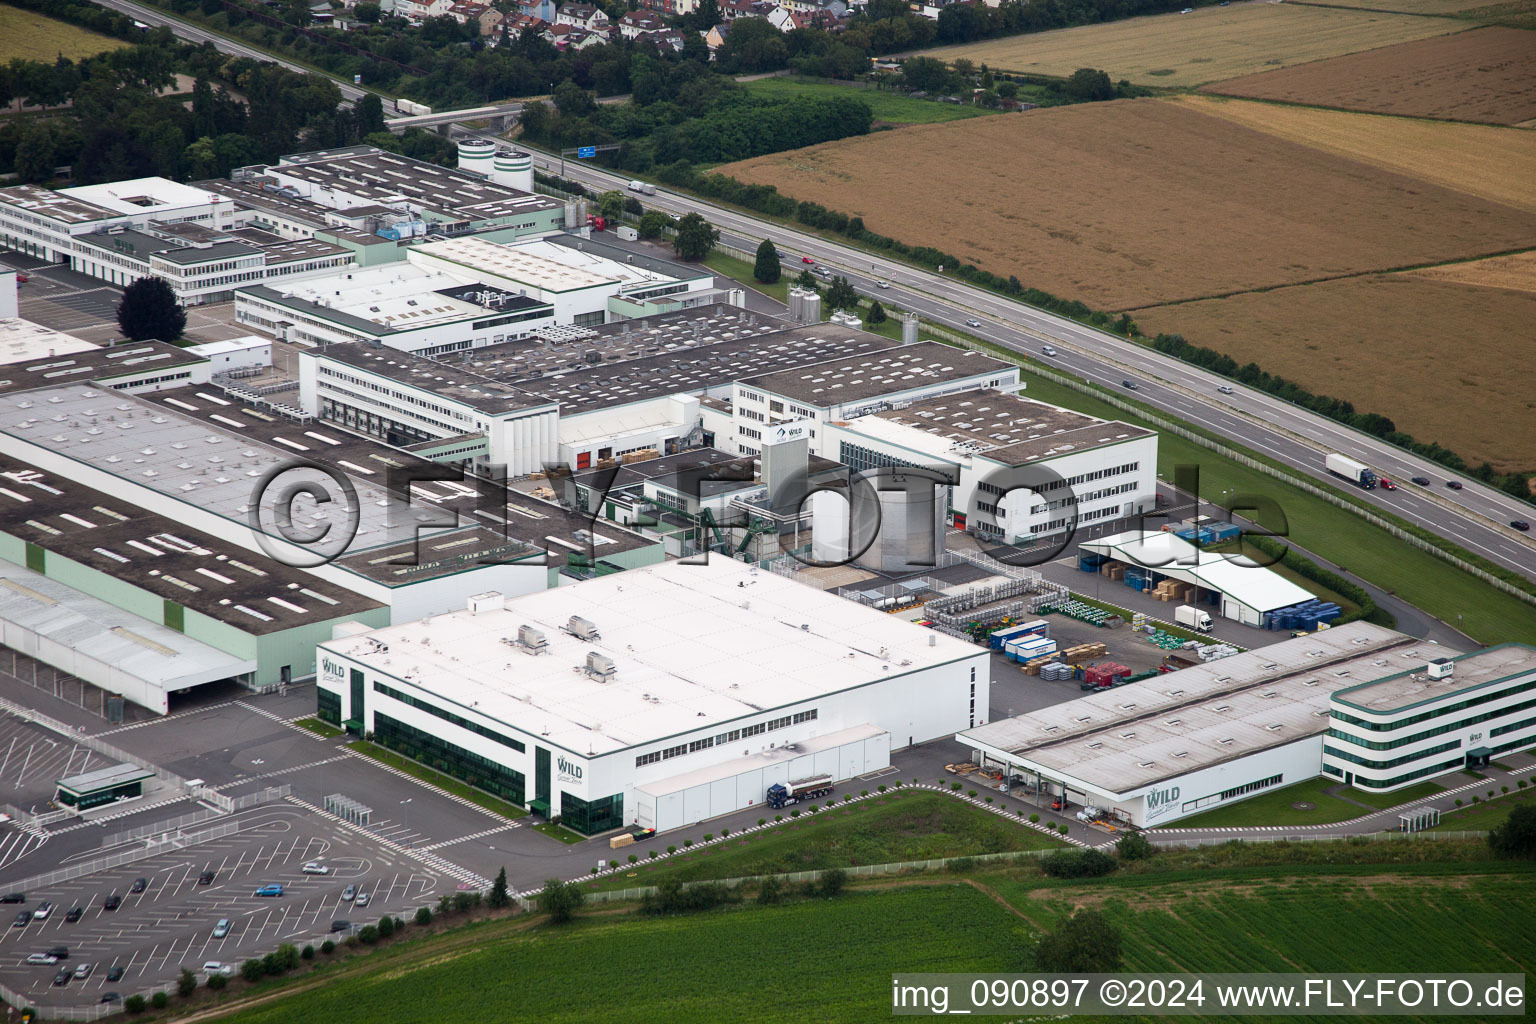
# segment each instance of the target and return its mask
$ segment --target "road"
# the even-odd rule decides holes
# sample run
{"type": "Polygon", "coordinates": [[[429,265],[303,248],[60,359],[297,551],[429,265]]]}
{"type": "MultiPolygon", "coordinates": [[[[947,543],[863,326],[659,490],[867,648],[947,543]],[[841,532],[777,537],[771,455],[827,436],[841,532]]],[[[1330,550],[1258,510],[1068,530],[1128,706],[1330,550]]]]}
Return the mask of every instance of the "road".
{"type": "MultiPolygon", "coordinates": [[[[1350,428],[1129,341],[1007,299],[939,273],[933,273],[676,193],[660,191],[645,202],[672,213],[699,212],[720,230],[723,244],[750,251],[766,236],[786,254],[786,267],[798,267],[803,254],[845,275],[861,291],[945,325],[1113,389],[1122,390],[1124,380],[1136,383],[1134,398],[1185,421],[1235,441],[1317,480],[1338,483],[1321,466],[1324,451],[1346,452],[1403,485],[1395,491],[1362,491],[1365,501],[1439,535],[1504,567],[1536,579],[1536,541],[1510,528],[1510,520],[1534,518],[1530,506],[1475,481],[1463,478],[1464,489],[1456,493],[1443,485],[1450,479],[1444,468],[1350,428]],[[1413,476],[1429,477],[1431,485],[1421,488],[1409,482],[1413,476]],[[1043,343],[1058,350],[1055,358],[1041,355],[1043,343]],[[1231,386],[1232,395],[1219,394],[1218,386],[1231,386]]],[[[626,176],[567,159],[563,175],[598,189],[624,188],[626,176]]],[[[560,158],[535,152],[535,165],[544,172],[559,173],[560,158]]]]}

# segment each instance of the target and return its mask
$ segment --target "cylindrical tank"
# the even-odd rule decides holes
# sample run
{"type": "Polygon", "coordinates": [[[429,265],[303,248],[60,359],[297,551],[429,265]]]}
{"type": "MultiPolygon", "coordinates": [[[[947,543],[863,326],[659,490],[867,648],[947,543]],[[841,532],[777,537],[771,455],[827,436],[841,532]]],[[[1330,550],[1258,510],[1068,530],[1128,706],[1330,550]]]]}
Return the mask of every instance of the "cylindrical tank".
{"type": "Polygon", "coordinates": [[[491,178],[495,183],[524,192],[533,192],[533,167],[531,154],[511,149],[503,148],[495,153],[491,178]]]}
{"type": "Polygon", "coordinates": [[[465,139],[458,143],[458,154],[457,158],[458,168],[489,178],[493,178],[494,160],[496,149],[495,143],[479,139],[465,139]]]}

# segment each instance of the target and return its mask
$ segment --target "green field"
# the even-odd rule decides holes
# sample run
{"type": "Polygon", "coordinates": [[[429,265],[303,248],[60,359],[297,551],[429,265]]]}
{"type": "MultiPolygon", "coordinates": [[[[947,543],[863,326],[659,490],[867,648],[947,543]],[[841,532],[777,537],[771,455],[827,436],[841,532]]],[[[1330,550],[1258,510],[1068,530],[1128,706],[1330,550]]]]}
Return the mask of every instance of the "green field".
{"type": "Polygon", "coordinates": [[[1340,783],[1333,780],[1318,778],[1246,798],[1233,804],[1181,819],[1169,824],[1170,828],[1234,827],[1329,824],[1353,819],[1371,813],[1369,809],[1328,794],[1324,790],[1340,783]],[[1291,805],[1299,802],[1311,803],[1314,807],[1309,810],[1299,810],[1291,805]]]}
{"type": "Polygon", "coordinates": [[[0,62],[15,59],[52,62],[61,55],[67,58],[76,59],[124,47],[128,44],[61,21],[54,20],[34,12],[0,4],[0,62]]]}
{"type": "MultiPolygon", "coordinates": [[[[1482,802],[1443,815],[1440,824],[1430,831],[1487,831],[1501,825],[1516,807],[1529,804],[1536,799],[1536,791],[1528,788],[1506,795],[1502,795],[1491,801],[1486,801],[1486,790],[1477,791],[1477,795],[1485,798],[1482,802]]],[[[1471,793],[1461,798],[1470,804],[1471,793]]]]}
{"type": "MultiPolygon", "coordinates": [[[[1152,873],[1118,874],[1089,883],[1048,881],[1032,866],[892,883],[766,908],[752,904],[685,917],[654,918],[587,911],[570,927],[526,926],[517,918],[469,926],[298,975],[302,992],[222,1018],[244,1024],[323,1020],[329,1024],[371,1024],[383,1020],[479,1024],[485,1020],[582,1023],[621,1016],[628,1021],[889,1021],[890,975],[899,971],[1027,971],[1032,937],[1081,905],[1096,906],[1122,930],[1127,971],[1529,971],[1536,965],[1536,934],[1526,927],[1533,904],[1532,865],[1504,862],[1310,864],[1306,867],[1198,867],[1196,853],[1169,859],[1186,870],[1152,873]],[[600,970],[600,982],[574,984],[577,964],[600,970]]],[[[1454,859],[1460,845],[1393,843],[1388,855],[1442,848],[1454,859]]]]}
{"type": "Polygon", "coordinates": [[[615,889],[677,881],[728,878],[1021,850],[1058,848],[1063,845],[1022,823],[1016,823],[931,791],[892,791],[883,796],[806,814],[792,820],[786,812],[763,812],[769,820],[782,813],[786,823],[774,829],[745,835],[690,853],[683,853],[651,864],[644,845],[621,849],[620,856],[632,853],[641,859],[631,870],[593,884],[596,888],[615,889]]]}
{"type": "Polygon", "coordinates": [[[317,718],[312,717],[299,720],[291,723],[301,728],[327,739],[334,738],[342,735],[344,731],[317,718]]]}
{"type": "Polygon", "coordinates": [[[764,78],[740,84],[757,95],[786,99],[802,96],[850,96],[863,100],[871,109],[876,120],[902,124],[918,124],[935,123],[995,114],[1001,112],[977,106],[948,104],[922,99],[913,99],[892,91],[800,80],[791,78],[764,78]]]}

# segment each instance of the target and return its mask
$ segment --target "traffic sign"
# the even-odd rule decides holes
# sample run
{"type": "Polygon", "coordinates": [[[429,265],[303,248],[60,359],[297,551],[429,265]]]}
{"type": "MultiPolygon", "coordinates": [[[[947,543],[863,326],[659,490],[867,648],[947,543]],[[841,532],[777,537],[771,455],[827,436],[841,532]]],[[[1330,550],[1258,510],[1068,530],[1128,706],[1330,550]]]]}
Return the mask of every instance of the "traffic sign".
{"type": "Polygon", "coordinates": [[[584,146],[577,149],[577,157],[582,159],[591,158],[595,158],[597,151],[596,146],[584,146]]]}

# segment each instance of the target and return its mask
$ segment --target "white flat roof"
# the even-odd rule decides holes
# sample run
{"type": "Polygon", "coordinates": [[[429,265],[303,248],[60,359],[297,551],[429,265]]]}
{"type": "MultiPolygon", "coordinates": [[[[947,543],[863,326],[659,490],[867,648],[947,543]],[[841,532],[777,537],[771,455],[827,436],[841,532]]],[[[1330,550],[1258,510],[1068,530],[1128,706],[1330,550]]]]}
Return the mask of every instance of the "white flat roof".
{"type": "Polygon", "coordinates": [[[458,705],[581,756],[600,755],[731,722],[753,723],[772,718],[773,710],[910,672],[986,654],[975,646],[718,555],[701,565],[668,562],[509,600],[504,610],[452,613],[322,644],[323,648],[365,664],[446,705],[458,705]],[[543,631],[549,652],[535,657],[502,640],[517,637],[520,624],[543,631]],[[605,683],[580,670],[592,650],[613,658],[618,671],[605,683]],[[602,635],[599,642],[580,641],[562,629],[573,614],[591,621],[602,635]]]}
{"type": "Polygon", "coordinates": [[[456,288],[476,283],[470,275],[455,275],[436,270],[428,270],[413,264],[399,262],[374,268],[337,271],[329,275],[296,281],[267,281],[266,285],[288,297],[395,329],[408,330],[448,323],[486,314],[486,310],[478,305],[438,293],[439,289],[456,288]]]}
{"type": "Polygon", "coordinates": [[[142,178],[73,187],[57,190],[62,194],[97,205],[121,215],[129,215],[217,203],[234,204],[231,199],[205,190],[160,177],[142,178]]]}
{"type": "Polygon", "coordinates": [[[547,255],[518,246],[504,245],[473,237],[466,237],[426,243],[414,247],[407,257],[414,253],[437,257],[465,267],[471,277],[477,273],[484,273],[551,292],[569,291],[614,284],[616,277],[554,259],[547,255]]]}
{"type": "Polygon", "coordinates": [[[1083,549],[1149,568],[1168,577],[1217,591],[1261,613],[1316,599],[1311,592],[1245,557],[1206,551],[1171,532],[1151,531],[1129,531],[1080,543],[1083,549]]]}
{"type": "Polygon", "coordinates": [[[0,319],[0,365],[7,365],[65,354],[98,349],[96,345],[33,322],[21,319],[0,319]]]}
{"type": "Polygon", "coordinates": [[[629,287],[668,283],[677,280],[675,277],[631,263],[622,262],[592,252],[554,243],[543,239],[515,243],[509,247],[519,252],[609,280],[618,280],[629,287]]]}
{"type": "Polygon", "coordinates": [[[226,354],[250,349],[271,346],[272,338],[255,335],[250,335],[232,339],[218,340],[186,347],[189,352],[207,358],[217,354],[226,354]]]}
{"type": "Polygon", "coordinates": [[[1330,695],[1348,685],[1394,675],[1431,657],[1455,655],[1453,650],[1363,622],[1354,623],[1097,693],[1013,718],[992,722],[957,735],[957,741],[985,747],[1053,777],[1066,776],[1107,794],[1122,794],[1248,754],[1318,735],[1329,727],[1330,695]]]}

